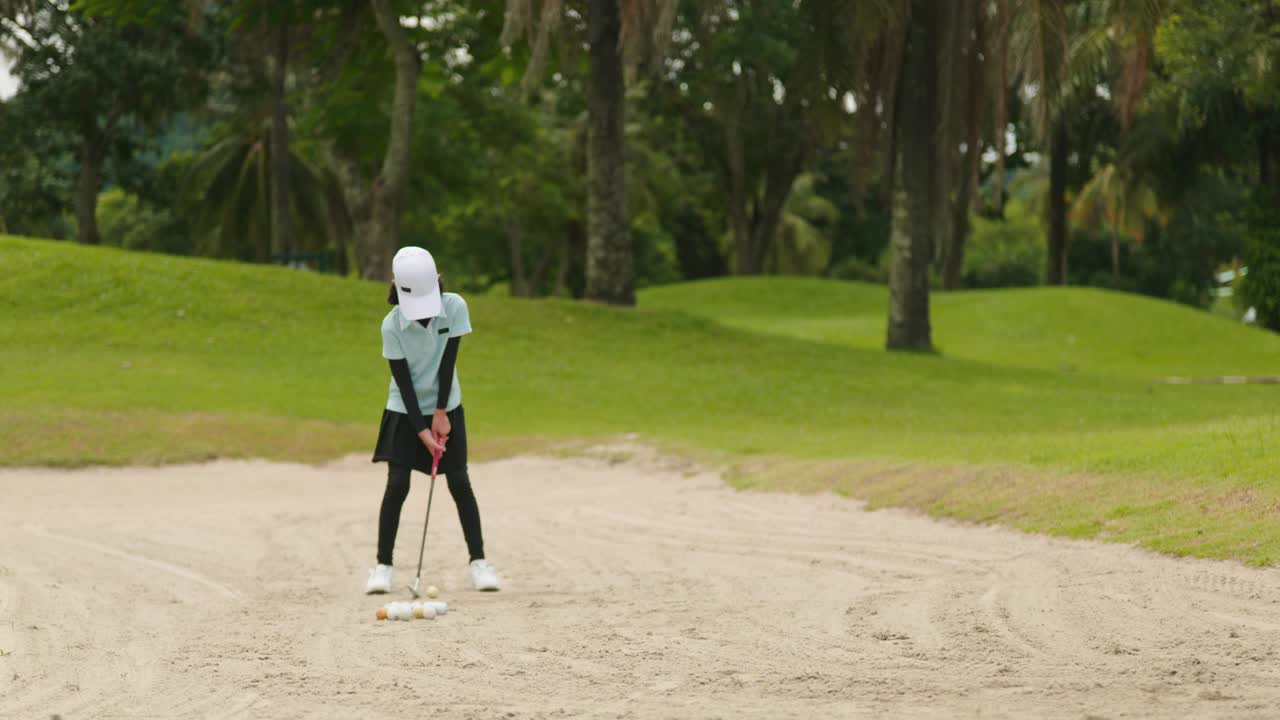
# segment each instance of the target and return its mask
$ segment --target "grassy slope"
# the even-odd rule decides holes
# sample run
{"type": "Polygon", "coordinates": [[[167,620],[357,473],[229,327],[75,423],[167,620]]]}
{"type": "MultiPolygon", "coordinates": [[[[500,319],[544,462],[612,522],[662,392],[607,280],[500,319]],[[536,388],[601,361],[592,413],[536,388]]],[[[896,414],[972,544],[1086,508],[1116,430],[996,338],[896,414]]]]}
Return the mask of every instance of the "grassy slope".
{"type": "MultiPolygon", "coordinates": [[[[932,301],[933,339],[945,356],[1000,366],[1043,369],[1062,372],[1147,379],[1174,375],[1280,374],[1280,336],[1178,305],[1141,296],[1086,288],[1040,288],[933,294],[932,301]]],[[[732,327],[851,347],[881,349],[884,344],[887,296],[881,286],[803,278],[750,278],[698,282],[645,290],[641,299],[646,308],[676,309],[712,319],[732,327]]]]}
{"type": "MultiPolygon", "coordinates": [[[[601,436],[629,432],[688,448],[809,463],[814,483],[886,503],[908,504],[955,516],[1006,521],[1033,529],[1140,540],[1164,549],[1263,561],[1280,554],[1280,542],[1257,538],[1255,515],[1280,495],[1268,453],[1280,438],[1280,387],[1164,386],[1143,381],[1152,375],[1275,372],[1280,364],[1280,338],[1165,303],[1092,291],[1027,291],[939,296],[935,319],[942,357],[889,355],[879,350],[883,290],[853,285],[774,279],[693,284],[648,291],[634,312],[568,302],[470,298],[476,334],[466,340],[459,368],[473,434],[478,438],[601,436]],[[866,471],[904,460],[944,465],[925,476],[866,471]],[[1169,524],[1202,532],[1190,541],[1170,541],[1169,524]],[[1217,507],[1228,500],[1238,506],[1227,525],[1217,507]],[[1010,478],[1073,478],[1039,486],[1010,478]],[[1040,467],[1011,475],[994,467],[1040,467]],[[1240,491],[1259,495],[1242,503],[1240,491]]],[[[388,384],[377,337],[385,286],[274,269],[0,238],[0,464],[165,461],[224,455],[258,455],[305,460],[368,449],[388,384]]]]}

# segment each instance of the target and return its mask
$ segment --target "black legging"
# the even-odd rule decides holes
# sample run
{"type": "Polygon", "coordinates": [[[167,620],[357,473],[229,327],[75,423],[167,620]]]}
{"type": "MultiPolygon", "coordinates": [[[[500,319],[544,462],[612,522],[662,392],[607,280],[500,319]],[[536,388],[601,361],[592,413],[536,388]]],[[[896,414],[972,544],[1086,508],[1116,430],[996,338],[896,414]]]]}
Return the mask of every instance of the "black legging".
{"type": "MultiPolygon", "coordinates": [[[[377,560],[379,564],[392,565],[392,559],[402,506],[409,492],[411,469],[405,465],[390,463],[388,467],[388,480],[381,506],[379,528],[377,560]]],[[[447,473],[447,484],[456,506],[471,560],[484,559],[484,554],[480,517],[478,507],[465,466],[447,473]]]]}

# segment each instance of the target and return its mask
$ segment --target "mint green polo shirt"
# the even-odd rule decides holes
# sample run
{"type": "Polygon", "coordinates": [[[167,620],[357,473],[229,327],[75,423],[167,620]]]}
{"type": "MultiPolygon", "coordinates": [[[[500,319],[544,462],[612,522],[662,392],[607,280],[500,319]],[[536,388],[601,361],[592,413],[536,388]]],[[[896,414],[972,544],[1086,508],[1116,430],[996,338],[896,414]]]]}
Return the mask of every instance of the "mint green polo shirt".
{"type": "MultiPolygon", "coordinates": [[[[438,391],[438,373],[448,339],[468,334],[472,331],[466,301],[455,293],[442,293],[442,313],[428,322],[426,327],[402,314],[398,305],[386,315],[381,326],[383,346],[382,355],[389,360],[402,359],[407,360],[420,408],[428,418],[437,405],[438,391]]],[[[407,412],[394,378],[391,379],[386,409],[400,413],[407,412]]],[[[460,405],[462,396],[461,386],[455,365],[455,373],[446,410],[452,411],[460,405]]]]}

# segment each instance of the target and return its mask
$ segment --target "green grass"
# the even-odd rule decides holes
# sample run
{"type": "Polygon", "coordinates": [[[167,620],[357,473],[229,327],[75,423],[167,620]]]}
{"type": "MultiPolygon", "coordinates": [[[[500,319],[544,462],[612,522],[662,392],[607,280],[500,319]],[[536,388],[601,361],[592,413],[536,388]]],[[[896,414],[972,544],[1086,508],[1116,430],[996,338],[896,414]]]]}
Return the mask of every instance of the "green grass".
{"type": "MultiPolygon", "coordinates": [[[[1273,451],[1280,439],[1280,388],[1272,386],[1170,386],[1149,381],[1163,375],[1280,374],[1280,337],[1184,307],[1126,295],[1072,288],[935,295],[935,332],[941,355],[902,355],[882,352],[884,290],[855,284],[772,278],[695,283],[646,291],[634,311],[561,301],[520,301],[487,296],[468,297],[476,333],[464,341],[459,370],[472,436],[491,453],[633,432],[668,448],[710,454],[743,468],[738,484],[763,488],[830,489],[888,504],[1062,534],[1138,541],[1163,550],[1265,562],[1280,556],[1280,542],[1258,517],[1280,504],[1273,451]]],[[[384,285],[263,267],[131,253],[0,237],[0,465],[165,462],[223,456],[257,456],[308,461],[369,449],[388,390],[377,327],[386,311],[384,285]]]]}
{"type": "MultiPolygon", "coordinates": [[[[991,365],[1105,376],[1151,379],[1173,375],[1243,375],[1280,374],[1280,335],[1245,326],[1217,315],[1142,296],[1087,288],[1034,288],[932,294],[932,319],[935,343],[948,358],[965,359],[991,365]]],[[[706,281],[646,290],[642,299],[646,307],[680,310],[746,330],[878,351],[884,344],[888,301],[883,287],[803,278],[753,278],[706,281]]]]}

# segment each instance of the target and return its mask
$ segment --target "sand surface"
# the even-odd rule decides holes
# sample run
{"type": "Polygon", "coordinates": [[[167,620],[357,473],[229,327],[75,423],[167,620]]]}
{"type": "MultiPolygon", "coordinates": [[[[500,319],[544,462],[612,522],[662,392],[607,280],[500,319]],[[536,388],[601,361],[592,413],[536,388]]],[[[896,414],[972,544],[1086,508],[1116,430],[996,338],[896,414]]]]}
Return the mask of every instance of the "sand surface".
{"type": "MultiPolygon", "coordinates": [[[[428,545],[428,575],[454,609],[438,621],[375,622],[381,599],[361,594],[374,549],[383,467],[353,460],[322,467],[245,462],[144,469],[0,470],[0,718],[65,718],[742,718],[880,717],[963,718],[1280,717],[1280,571],[1166,558],[1120,546],[1064,541],[946,523],[899,511],[867,512],[848,499],[733,492],[709,473],[648,455],[620,462],[610,458],[517,459],[474,466],[490,556],[508,584],[498,595],[469,592],[463,542],[452,504],[440,483],[428,545]]],[[[398,586],[413,576],[427,484],[415,476],[397,548],[398,586]]]]}

